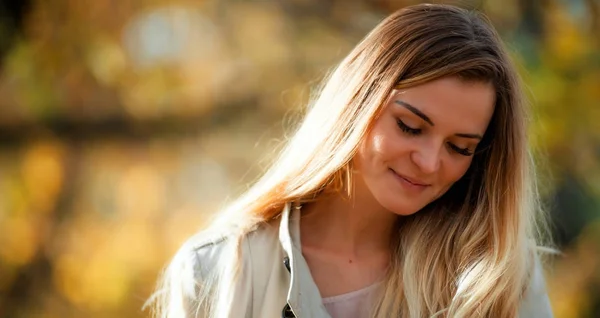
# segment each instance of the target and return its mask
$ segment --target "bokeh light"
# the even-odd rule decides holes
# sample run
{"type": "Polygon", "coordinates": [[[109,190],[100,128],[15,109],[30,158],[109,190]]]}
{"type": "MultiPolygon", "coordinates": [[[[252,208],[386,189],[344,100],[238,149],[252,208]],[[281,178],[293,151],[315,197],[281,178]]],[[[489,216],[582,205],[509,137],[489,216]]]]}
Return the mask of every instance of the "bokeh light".
{"type": "MultiPolygon", "coordinates": [[[[177,0],[69,1],[26,0],[0,6],[0,317],[148,317],[141,307],[151,293],[160,270],[184,240],[201,227],[226,202],[237,195],[262,172],[287,135],[319,80],[384,16],[406,5],[422,2],[413,0],[341,1],[294,0],[284,1],[177,0]]],[[[553,223],[554,236],[562,253],[549,263],[546,279],[553,308],[557,318],[600,317],[600,84],[600,4],[596,1],[471,0],[467,1],[436,1],[484,10],[500,32],[517,64],[533,107],[531,143],[540,165],[541,190],[553,223]]]]}

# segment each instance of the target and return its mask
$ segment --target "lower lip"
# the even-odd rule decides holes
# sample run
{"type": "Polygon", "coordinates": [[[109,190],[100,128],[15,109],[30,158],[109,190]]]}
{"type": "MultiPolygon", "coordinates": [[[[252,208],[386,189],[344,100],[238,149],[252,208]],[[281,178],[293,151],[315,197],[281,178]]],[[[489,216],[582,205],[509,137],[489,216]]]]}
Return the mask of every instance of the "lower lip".
{"type": "Polygon", "coordinates": [[[430,186],[428,185],[419,185],[411,183],[411,182],[397,174],[392,170],[391,171],[403,187],[408,190],[418,192],[422,191],[428,187],[430,186]]]}

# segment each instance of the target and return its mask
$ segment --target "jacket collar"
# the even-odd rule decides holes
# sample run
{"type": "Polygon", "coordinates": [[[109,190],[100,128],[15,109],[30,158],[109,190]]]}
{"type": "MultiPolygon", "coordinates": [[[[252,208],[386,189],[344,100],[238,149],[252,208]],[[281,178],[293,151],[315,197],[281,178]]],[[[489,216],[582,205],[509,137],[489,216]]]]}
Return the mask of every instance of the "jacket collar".
{"type": "MultiPolygon", "coordinates": [[[[296,317],[331,318],[322,303],[322,299],[318,289],[310,273],[310,270],[301,252],[300,229],[300,205],[288,203],[284,207],[279,228],[279,238],[281,246],[284,252],[284,257],[289,258],[290,272],[290,281],[287,299],[287,303],[291,308],[296,317]]],[[[547,294],[545,290],[542,268],[539,262],[539,258],[536,256],[535,272],[532,285],[529,287],[527,296],[521,304],[519,317],[533,317],[535,313],[545,312],[544,317],[552,317],[550,306],[547,294]]]]}
{"type": "Polygon", "coordinates": [[[323,304],[321,296],[317,287],[310,273],[310,270],[302,254],[300,235],[300,205],[293,203],[287,203],[283,209],[279,232],[279,237],[280,243],[286,255],[289,259],[290,273],[291,278],[287,297],[287,301],[292,310],[297,317],[305,317],[326,318],[330,317],[323,304]]]}

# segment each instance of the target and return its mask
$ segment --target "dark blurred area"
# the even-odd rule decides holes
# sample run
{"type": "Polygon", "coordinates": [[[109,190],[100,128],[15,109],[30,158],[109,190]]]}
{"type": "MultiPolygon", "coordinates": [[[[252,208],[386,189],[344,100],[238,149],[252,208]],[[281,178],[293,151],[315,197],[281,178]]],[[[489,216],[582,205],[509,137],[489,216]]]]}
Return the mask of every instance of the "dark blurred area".
{"type": "MultiPolygon", "coordinates": [[[[96,0],[6,1],[0,2],[0,317],[147,317],[140,308],[153,289],[159,271],[186,237],[192,234],[215,211],[257,177],[319,80],[379,21],[394,10],[422,1],[295,0],[277,1],[96,0]]],[[[600,70],[600,2],[596,0],[512,0],[464,1],[436,1],[484,11],[500,32],[519,67],[533,108],[531,142],[538,159],[541,191],[553,224],[554,237],[562,253],[550,264],[546,279],[554,311],[557,318],[600,317],[600,70]]]]}

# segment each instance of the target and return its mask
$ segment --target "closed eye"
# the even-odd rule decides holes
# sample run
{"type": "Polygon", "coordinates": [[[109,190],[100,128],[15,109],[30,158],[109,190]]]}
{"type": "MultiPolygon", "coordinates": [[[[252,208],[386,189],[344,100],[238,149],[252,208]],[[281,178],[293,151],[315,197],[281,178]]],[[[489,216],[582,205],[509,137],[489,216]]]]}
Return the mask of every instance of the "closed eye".
{"type": "MultiPolygon", "coordinates": [[[[408,135],[412,136],[416,136],[421,134],[422,133],[422,129],[413,128],[404,123],[401,119],[397,119],[397,124],[402,131],[408,135]]],[[[452,143],[448,143],[448,147],[449,146],[451,150],[460,155],[465,156],[471,156],[475,153],[472,151],[467,148],[463,148],[459,147],[452,143]]]]}
{"type": "Polygon", "coordinates": [[[473,154],[473,152],[467,148],[462,148],[455,145],[451,143],[448,143],[448,146],[455,152],[461,155],[466,156],[472,156],[473,154]]]}
{"type": "Polygon", "coordinates": [[[415,136],[420,134],[421,133],[421,129],[419,129],[413,128],[405,124],[402,120],[398,119],[397,120],[397,124],[401,130],[405,133],[409,135],[415,136]]]}

